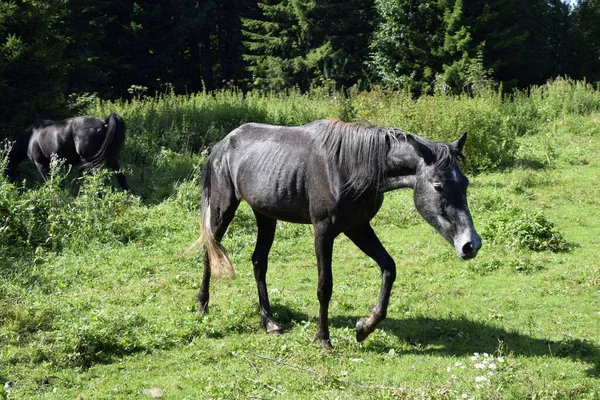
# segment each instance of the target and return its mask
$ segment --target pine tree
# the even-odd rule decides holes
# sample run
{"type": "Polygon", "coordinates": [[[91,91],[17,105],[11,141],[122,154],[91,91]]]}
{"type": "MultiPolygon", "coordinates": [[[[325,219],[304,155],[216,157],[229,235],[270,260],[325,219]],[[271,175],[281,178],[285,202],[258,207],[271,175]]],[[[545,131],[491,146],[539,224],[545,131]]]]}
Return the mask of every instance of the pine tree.
{"type": "Polygon", "coordinates": [[[0,94],[0,132],[2,137],[11,137],[14,129],[21,129],[35,119],[42,117],[60,117],[64,98],[60,88],[64,74],[63,51],[67,40],[61,35],[59,27],[65,16],[64,2],[55,0],[35,1],[14,0],[9,2],[0,1],[0,94]]]}
{"type": "Polygon", "coordinates": [[[375,6],[380,21],[376,29],[371,45],[372,55],[371,64],[373,69],[384,85],[394,88],[408,90],[413,93],[418,94],[430,91],[437,75],[442,71],[443,60],[440,53],[444,43],[443,21],[444,11],[444,1],[432,0],[375,0],[375,6]]]}
{"type": "Polygon", "coordinates": [[[354,84],[364,77],[364,63],[368,49],[368,43],[371,30],[371,11],[370,2],[366,0],[313,0],[309,1],[293,0],[285,0],[275,1],[261,0],[258,4],[262,12],[260,17],[252,19],[248,18],[243,20],[246,52],[244,56],[248,70],[252,76],[252,84],[256,87],[271,90],[280,90],[295,86],[304,90],[327,81],[334,82],[342,86],[348,86],[354,84]]]}
{"type": "Polygon", "coordinates": [[[572,22],[570,38],[570,43],[572,46],[572,63],[569,70],[574,78],[581,79],[585,78],[590,81],[595,82],[600,81],[600,0],[580,0],[575,7],[572,13],[572,22]]]}

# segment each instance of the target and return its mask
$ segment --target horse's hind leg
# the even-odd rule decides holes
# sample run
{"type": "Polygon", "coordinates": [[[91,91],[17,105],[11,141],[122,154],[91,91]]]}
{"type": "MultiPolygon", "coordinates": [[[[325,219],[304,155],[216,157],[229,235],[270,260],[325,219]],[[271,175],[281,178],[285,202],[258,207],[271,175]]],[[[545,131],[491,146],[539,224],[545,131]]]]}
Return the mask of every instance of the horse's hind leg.
{"type": "Polygon", "coordinates": [[[380,268],[382,273],[382,282],[379,297],[376,306],[372,308],[370,316],[360,319],[357,324],[355,329],[357,342],[361,342],[371,333],[375,330],[376,326],[386,317],[391,291],[396,275],[396,264],[380,242],[370,225],[366,225],[352,230],[345,233],[363,252],[376,261],[380,268]]]}
{"type": "Polygon", "coordinates": [[[119,160],[114,159],[109,162],[109,167],[115,172],[115,176],[117,180],[118,183],[123,190],[128,190],[128,187],[127,182],[125,176],[121,171],[120,173],[120,165],[118,161],[119,160]]]}
{"type": "Polygon", "coordinates": [[[270,305],[266,282],[266,275],[268,264],[268,257],[273,241],[276,228],[276,220],[267,217],[255,211],[255,215],[258,229],[257,241],[252,258],[253,269],[258,291],[260,311],[261,315],[261,326],[269,333],[281,333],[281,328],[275,322],[270,305]]]}
{"type": "MultiPolygon", "coordinates": [[[[215,240],[220,243],[234,217],[240,201],[234,196],[233,192],[226,191],[227,195],[220,195],[214,191],[211,195],[210,203],[211,203],[210,215],[211,227],[215,240]]],[[[211,269],[208,255],[205,250],[203,262],[204,266],[202,284],[197,296],[199,303],[199,313],[203,314],[208,313],[209,294],[209,290],[211,274],[211,269]]]]}

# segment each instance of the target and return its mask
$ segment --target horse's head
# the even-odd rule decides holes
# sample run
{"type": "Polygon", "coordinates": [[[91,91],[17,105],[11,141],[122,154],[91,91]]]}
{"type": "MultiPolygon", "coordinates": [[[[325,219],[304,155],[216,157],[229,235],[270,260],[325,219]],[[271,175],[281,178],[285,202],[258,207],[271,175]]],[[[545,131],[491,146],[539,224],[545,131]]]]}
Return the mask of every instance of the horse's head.
{"type": "Polygon", "coordinates": [[[414,200],[416,208],[423,218],[439,232],[448,242],[454,246],[457,254],[464,261],[475,257],[482,244],[480,236],[476,232],[467,203],[467,192],[468,180],[460,169],[457,160],[466,141],[466,133],[460,138],[451,144],[431,143],[423,143],[408,134],[406,139],[415,149],[421,159],[417,168],[414,190],[414,200]]]}

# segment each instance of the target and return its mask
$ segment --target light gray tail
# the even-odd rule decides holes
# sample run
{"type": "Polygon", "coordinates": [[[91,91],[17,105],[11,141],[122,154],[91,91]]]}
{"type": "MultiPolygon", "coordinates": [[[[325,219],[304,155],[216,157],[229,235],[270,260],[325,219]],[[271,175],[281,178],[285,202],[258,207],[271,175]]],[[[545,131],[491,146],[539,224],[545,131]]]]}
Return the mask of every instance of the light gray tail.
{"type": "Polygon", "coordinates": [[[204,167],[202,173],[202,189],[201,234],[199,239],[208,258],[209,264],[211,269],[211,273],[217,277],[221,277],[225,276],[231,278],[235,277],[234,269],[225,249],[215,238],[211,223],[211,180],[212,170],[211,161],[209,157],[204,167]]]}

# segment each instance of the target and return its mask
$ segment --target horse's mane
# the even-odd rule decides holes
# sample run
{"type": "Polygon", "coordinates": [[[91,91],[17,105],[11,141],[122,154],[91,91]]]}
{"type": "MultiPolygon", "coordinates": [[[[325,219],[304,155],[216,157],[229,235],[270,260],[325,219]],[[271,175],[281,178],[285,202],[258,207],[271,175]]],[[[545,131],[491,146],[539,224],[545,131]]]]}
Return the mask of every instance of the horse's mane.
{"type": "Polygon", "coordinates": [[[416,139],[422,143],[426,143],[429,149],[432,153],[435,161],[433,166],[437,169],[445,169],[450,167],[457,163],[457,159],[463,162],[465,161],[465,157],[459,150],[452,146],[447,143],[439,141],[430,141],[426,139],[417,137],[413,135],[416,139]]]}
{"type": "Polygon", "coordinates": [[[346,175],[347,180],[345,184],[344,190],[353,189],[360,194],[366,190],[377,187],[384,178],[383,174],[385,170],[386,155],[391,141],[397,140],[392,129],[357,123],[348,123],[335,119],[330,119],[322,126],[322,130],[315,138],[324,150],[328,159],[338,165],[346,175]]]}
{"type": "MultiPolygon", "coordinates": [[[[346,176],[347,180],[344,186],[344,190],[354,189],[358,194],[370,189],[376,189],[383,182],[386,163],[386,156],[390,146],[399,145],[399,137],[406,139],[407,132],[397,128],[385,128],[359,123],[348,123],[335,119],[330,119],[323,125],[320,133],[315,136],[315,140],[325,151],[328,159],[332,161],[342,169],[346,176]]],[[[452,146],[444,142],[433,142],[415,135],[411,135],[418,141],[423,144],[430,150],[435,161],[435,168],[447,168],[454,164],[457,158],[464,159],[463,155],[452,146]]]]}

